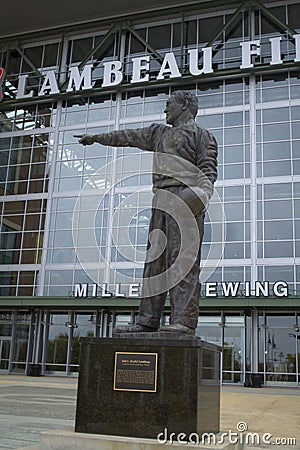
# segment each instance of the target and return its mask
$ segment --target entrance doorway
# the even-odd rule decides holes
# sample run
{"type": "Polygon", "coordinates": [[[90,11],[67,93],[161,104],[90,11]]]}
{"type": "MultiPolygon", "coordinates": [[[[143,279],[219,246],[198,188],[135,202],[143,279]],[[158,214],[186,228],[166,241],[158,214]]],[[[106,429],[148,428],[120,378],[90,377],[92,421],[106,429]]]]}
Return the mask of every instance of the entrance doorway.
{"type": "Polygon", "coordinates": [[[11,348],[11,337],[0,336],[0,372],[3,373],[8,373],[9,369],[10,350],[11,348]]]}

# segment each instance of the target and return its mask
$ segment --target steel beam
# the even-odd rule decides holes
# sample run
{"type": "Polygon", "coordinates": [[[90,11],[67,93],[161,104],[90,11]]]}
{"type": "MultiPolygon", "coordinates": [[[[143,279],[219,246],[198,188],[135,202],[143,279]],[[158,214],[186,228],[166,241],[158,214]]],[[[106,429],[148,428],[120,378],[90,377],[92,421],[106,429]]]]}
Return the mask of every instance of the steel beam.
{"type": "Polygon", "coordinates": [[[81,62],[79,65],[79,69],[82,69],[86,63],[91,57],[97,51],[102,47],[110,36],[115,32],[119,30],[119,26],[118,22],[117,24],[114,23],[104,36],[102,38],[96,46],[92,49],[91,50],[81,62]]]}
{"type": "Polygon", "coordinates": [[[298,33],[292,28],[290,26],[283,22],[278,18],[267,8],[258,0],[254,0],[252,4],[256,4],[263,13],[266,16],[275,24],[278,26],[281,31],[288,34],[290,38],[293,38],[293,34],[294,35],[298,33]]]}
{"type": "MultiPolygon", "coordinates": [[[[236,21],[239,17],[240,13],[247,7],[249,7],[249,1],[245,0],[241,3],[241,4],[226,23],[220,27],[220,28],[216,33],[212,39],[207,43],[205,47],[209,47],[217,41],[222,35],[226,30],[230,29],[230,28],[236,21]]],[[[220,42],[213,52],[213,56],[215,56],[222,47],[222,45],[227,41],[222,41],[224,42],[220,42]]],[[[200,62],[203,58],[202,54],[199,59],[200,59],[200,62]]]]}
{"type": "Polygon", "coordinates": [[[164,61],[163,60],[163,57],[152,47],[150,43],[149,43],[141,36],[127,23],[126,25],[126,29],[138,40],[142,43],[153,57],[160,62],[164,61]]]}
{"type": "Polygon", "coordinates": [[[28,57],[19,46],[20,45],[16,45],[15,48],[22,57],[32,69],[36,76],[41,79],[44,78],[42,74],[36,67],[28,57]]]}
{"type": "Polygon", "coordinates": [[[235,22],[239,15],[245,8],[245,7],[249,5],[249,2],[247,1],[243,1],[240,6],[234,13],[226,23],[218,30],[213,38],[207,43],[206,47],[210,47],[223,33],[225,31],[235,22]]]}

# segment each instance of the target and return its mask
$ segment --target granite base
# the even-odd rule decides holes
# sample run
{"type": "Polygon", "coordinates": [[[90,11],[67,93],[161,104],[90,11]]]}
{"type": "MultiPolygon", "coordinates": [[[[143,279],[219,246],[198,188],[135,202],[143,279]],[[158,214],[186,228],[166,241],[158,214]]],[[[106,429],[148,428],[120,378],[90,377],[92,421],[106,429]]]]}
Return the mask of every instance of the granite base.
{"type": "Polygon", "coordinates": [[[180,335],[176,337],[171,333],[139,333],[135,336],[129,335],[112,338],[82,338],[75,428],[75,432],[155,439],[163,432],[169,437],[172,432],[177,437],[181,432],[188,436],[192,433],[219,433],[220,393],[220,347],[203,341],[195,336],[180,335]],[[137,353],[144,355],[158,354],[157,381],[157,392],[136,392],[114,389],[115,356],[116,352],[137,353]]]}

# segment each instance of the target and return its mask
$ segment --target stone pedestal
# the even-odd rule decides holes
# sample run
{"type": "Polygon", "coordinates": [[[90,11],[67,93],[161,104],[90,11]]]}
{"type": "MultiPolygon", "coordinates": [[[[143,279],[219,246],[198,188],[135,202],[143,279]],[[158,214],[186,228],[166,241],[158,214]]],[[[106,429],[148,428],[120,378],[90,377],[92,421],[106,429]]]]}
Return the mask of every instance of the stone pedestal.
{"type": "Polygon", "coordinates": [[[181,432],[188,436],[192,433],[219,433],[220,378],[220,347],[207,343],[196,337],[181,335],[175,336],[168,333],[140,333],[132,337],[132,334],[114,338],[82,338],[75,432],[157,439],[158,434],[163,439],[174,433],[174,441],[181,432]],[[116,366],[116,354],[121,355],[116,366]]]}

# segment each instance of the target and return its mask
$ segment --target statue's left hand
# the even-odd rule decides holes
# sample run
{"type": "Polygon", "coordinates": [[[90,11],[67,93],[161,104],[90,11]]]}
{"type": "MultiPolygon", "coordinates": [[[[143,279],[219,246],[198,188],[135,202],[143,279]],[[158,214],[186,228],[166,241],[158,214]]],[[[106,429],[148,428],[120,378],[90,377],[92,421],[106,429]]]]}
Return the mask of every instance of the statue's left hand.
{"type": "Polygon", "coordinates": [[[190,209],[192,212],[194,216],[196,216],[200,214],[205,208],[203,203],[199,196],[196,193],[196,191],[189,187],[184,187],[186,188],[181,189],[178,195],[185,203],[190,209]]]}

